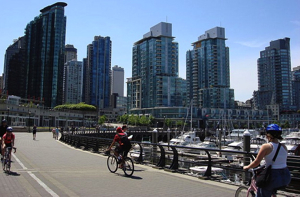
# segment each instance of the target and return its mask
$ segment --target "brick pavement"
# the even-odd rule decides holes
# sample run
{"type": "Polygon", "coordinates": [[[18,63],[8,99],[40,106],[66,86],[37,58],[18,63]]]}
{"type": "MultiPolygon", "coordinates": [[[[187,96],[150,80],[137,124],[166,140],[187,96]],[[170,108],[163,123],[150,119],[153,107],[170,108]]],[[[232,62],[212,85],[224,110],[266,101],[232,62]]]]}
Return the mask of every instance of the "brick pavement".
{"type": "Polygon", "coordinates": [[[142,196],[170,196],[174,197],[179,196],[198,196],[212,197],[216,196],[233,197],[237,187],[217,182],[203,180],[176,173],[172,173],[142,165],[135,165],[135,171],[132,178],[124,177],[123,171],[119,170],[114,174],[109,172],[106,165],[106,157],[102,155],[76,149],[53,139],[50,132],[37,133],[37,141],[32,141],[32,134],[26,133],[16,133],[16,142],[17,152],[13,161],[12,167],[13,175],[7,175],[4,173],[0,173],[0,196],[6,197],[15,196],[75,196],[142,196]]]}

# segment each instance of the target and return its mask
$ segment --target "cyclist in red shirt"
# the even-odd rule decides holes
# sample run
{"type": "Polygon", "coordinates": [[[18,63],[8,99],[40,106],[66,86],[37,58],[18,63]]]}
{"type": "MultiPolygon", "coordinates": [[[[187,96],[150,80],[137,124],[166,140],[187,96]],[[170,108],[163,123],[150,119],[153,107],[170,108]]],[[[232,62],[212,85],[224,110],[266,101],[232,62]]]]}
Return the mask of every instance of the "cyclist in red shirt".
{"type": "MultiPolygon", "coordinates": [[[[15,136],[12,132],[13,128],[12,130],[12,127],[8,127],[6,130],[6,132],[3,136],[2,145],[2,155],[4,155],[4,151],[6,147],[10,147],[14,148],[14,144],[15,136]]],[[[9,158],[11,161],[11,149],[10,152],[10,158],[9,158]]]]}
{"type": "Polygon", "coordinates": [[[116,142],[120,145],[116,146],[115,151],[115,155],[117,156],[123,152],[123,150],[121,146],[122,142],[121,141],[121,137],[119,136],[124,136],[126,135],[123,131],[121,127],[118,127],[116,130],[117,134],[115,135],[112,143],[108,149],[108,151],[110,151],[112,147],[115,143],[116,142]]]}

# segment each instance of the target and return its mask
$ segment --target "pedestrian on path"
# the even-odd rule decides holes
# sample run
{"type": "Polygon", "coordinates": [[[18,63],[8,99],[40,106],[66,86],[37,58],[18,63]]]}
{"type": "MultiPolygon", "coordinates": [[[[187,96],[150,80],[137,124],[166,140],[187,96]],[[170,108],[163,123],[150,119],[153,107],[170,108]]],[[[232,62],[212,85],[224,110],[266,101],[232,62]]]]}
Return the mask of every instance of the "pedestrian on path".
{"type": "Polygon", "coordinates": [[[59,129],[60,128],[56,127],[55,132],[56,136],[55,137],[56,140],[58,140],[59,134],[59,129]]]}
{"type": "Polygon", "coordinates": [[[36,136],[37,128],[35,124],[33,127],[33,140],[37,139],[36,138],[36,136]]]}
{"type": "Polygon", "coordinates": [[[52,130],[54,140],[56,138],[55,135],[56,129],[54,127],[52,130]]]}

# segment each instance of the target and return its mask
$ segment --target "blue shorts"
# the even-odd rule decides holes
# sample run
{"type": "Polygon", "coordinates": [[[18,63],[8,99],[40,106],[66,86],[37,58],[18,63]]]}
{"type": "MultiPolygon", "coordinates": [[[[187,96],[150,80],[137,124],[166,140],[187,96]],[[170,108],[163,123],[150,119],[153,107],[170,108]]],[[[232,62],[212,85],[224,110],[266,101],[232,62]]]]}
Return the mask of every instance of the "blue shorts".
{"type": "Polygon", "coordinates": [[[284,168],[282,169],[272,169],[271,172],[272,173],[270,182],[266,187],[262,188],[258,188],[256,197],[260,197],[271,196],[275,191],[276,190],[286,186],[290,183],[291,179],[290,170],[289,172],[288,168],[284,168]]]}

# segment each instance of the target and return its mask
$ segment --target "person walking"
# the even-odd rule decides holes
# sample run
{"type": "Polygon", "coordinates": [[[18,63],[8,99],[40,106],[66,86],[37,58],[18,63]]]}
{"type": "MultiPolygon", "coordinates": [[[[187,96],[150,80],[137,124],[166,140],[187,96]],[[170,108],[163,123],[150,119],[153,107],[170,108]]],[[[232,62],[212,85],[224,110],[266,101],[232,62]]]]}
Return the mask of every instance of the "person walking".
{"type": "Polygon", "coordinates": [[[60,128],[56,127],[55,132],[56,136],[55,137],[56,140],[58,140],[59,134],[59,129],[60,128]]]}
{"type": "Polygon", "coordinates": [[[291,180],[291,176],[288,168],[287,167],[287,158],[288,152],[286,146],[282,143],[277,156],[274,164],[272,160],[276,152],[278,146],[280,142],[278,141],[284,139],[281,137],[282,133],[282,129],[276,124],[269,124],[266,129],[266,136],[268,140],[268,143],[262,145],[256,158],[252,163],[242,168],[246,170],[255,167],[257,167],[264,157],[266,163],[266,167],[272,164],[271,175],[271,181],[266,187],[262,188],[258,188],[257,193],[257,197],[271,197],[276,190],[280,188],[285,187],[289,184],[291,180]]]}
{"type": "Polygon", "coordinates": [[[35,124],[33,127],[33,140],[37,139],[36,138],[36,136],[37,128],[35,124]]]}
{"type": "Polygon", "coordinates": [[[52,130],[53,138],[56,139],[56,135],[55,132],[56,134],[56,129],[54,127],[52,130]]]}

